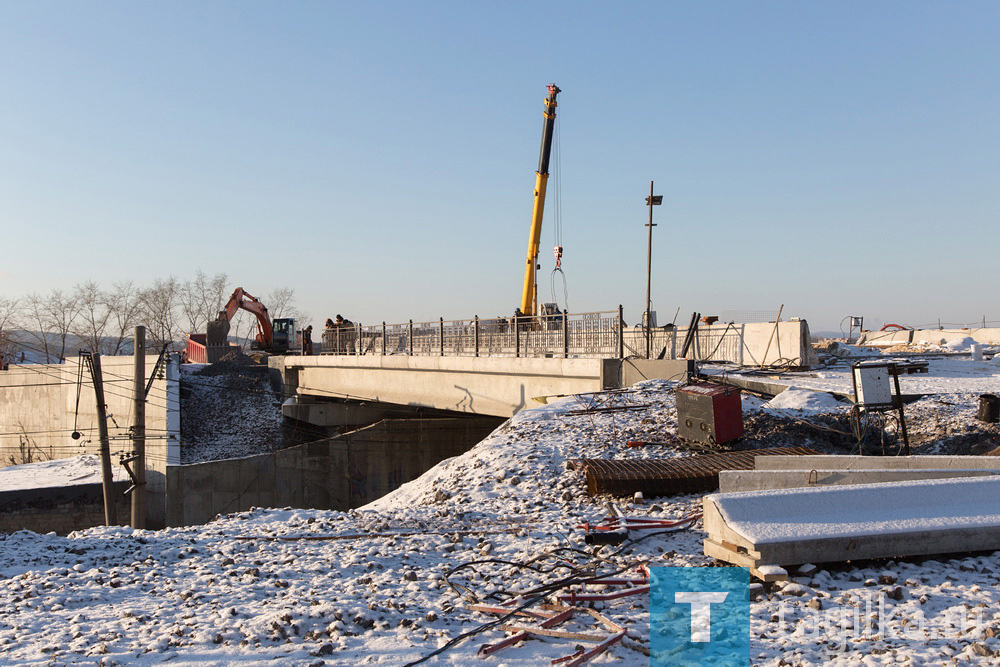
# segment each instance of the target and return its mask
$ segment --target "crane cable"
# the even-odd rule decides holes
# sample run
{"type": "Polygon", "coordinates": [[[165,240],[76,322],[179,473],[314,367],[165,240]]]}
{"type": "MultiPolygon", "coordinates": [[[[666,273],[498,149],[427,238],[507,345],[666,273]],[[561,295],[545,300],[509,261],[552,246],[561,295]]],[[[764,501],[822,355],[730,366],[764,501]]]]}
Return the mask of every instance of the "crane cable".
{"type": "Polygon", "coordinates": [[[554,147],[555,165],[553,177],[553,232],[555,265],[550,275],[550,284],[551,300],[558,305],[558,299],[556,295],[556,274],[561,275],[563,286],[563,312],[568,312],[568,286],[565,274],[562,268],[563,245],[562,236],[562,192],[561,187],[562,183],[561,174],[561,123],[556,123],[554,129],[554,147]]]}

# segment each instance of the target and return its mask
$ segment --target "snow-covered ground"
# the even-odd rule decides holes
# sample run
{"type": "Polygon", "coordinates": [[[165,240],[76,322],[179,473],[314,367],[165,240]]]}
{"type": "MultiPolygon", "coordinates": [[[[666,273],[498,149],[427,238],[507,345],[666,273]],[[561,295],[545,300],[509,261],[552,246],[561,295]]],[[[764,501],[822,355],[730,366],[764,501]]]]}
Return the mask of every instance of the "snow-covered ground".
{"type": "MultiPolygon", "coordinates": [[[[10,491],[30,489],[53,488],[85,484],[102,483],[102,475],[100,457],[96,454],[86,454],[81,456],[6,467],[0,469],[0,491],[10,491]]],[[[112,468],[112,474],[115,481],[123,481],[128,479],[127,471],[114,460],[112,468]]]]}
{"type": "MultiPolygon", "coordinates": [[[[496,618],[465,608],[470,599],[493,604],[583,571],[605,573],[635,566],[705,566],[700,525],[619,546],[585,547],[578,524],[603,518],[607,499],[587,497],[580,474],[567,468],[567,460],[582,457],[687,456],[681,445],[628,447],[630,439],[669,443],[677,433],[672,382],[647,381],[630,392],[565,398],[520,413],[467,453],[439,464],[425,475],[364,508],[348,512],[265,508],[218,518],[209,525],[156,531],[98,527],[64,537],[21,532],[0,539],[0,664],[275,665],[409,664],[444,648],[424,664],[538,665],[574,652],[578,641],[533,639],[485,658],[475,656],[480,645],[503,638],[498,627],[455,641],[496,618]]],[[[1000,650],[1000,551],[934,559],[823,565],[782,584],[770,585],[752,607],[758,664],[995,664],[1000,650]]],[[[957,426],[974,416],[979,392],[1000,390],[1000,376],[950,358],[914,380],[944,391],[914,414],[913,421],[957,426]],[[975,390],[960,380],[975,378],[975,390]]],[[[628,636],[593,664],[648,665],[649,657],[648,595],[602,603],[602,613],[627,629],[628,636]]],[[[794,424],[838,416],[847,408],[828,398],[801,391],[771,405],[745,395],[748,423],[794,424]]],[[[617,503],[624,513],[680,519],[700,510],[699,495],[617,503]]],[[[810,377],[800,374],[784,381],[800,388],[849,391],[850,375],[826,368],[810,377]]],[[[593,630],[582,621],[566,629],[593,630]]]]}

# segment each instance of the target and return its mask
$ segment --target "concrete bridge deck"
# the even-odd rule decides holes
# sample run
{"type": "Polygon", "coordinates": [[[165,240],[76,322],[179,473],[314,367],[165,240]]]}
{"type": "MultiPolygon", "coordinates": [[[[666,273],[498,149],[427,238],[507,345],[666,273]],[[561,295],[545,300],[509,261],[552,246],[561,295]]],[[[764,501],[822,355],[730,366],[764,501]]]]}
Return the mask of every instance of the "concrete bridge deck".
{"type": "Polygon", "coordinates": [[[442,357],[391,355],[322,355],[273,357],[269,363],[282,372],[286,393],[295,393],[301,400],[332,399],[383,403],[508,418],[532,404],[532,397],[584,393],[630,386],[639,380],[656,378],[683,380],[691,362],[681,360],[467,357],[442,357]]]}

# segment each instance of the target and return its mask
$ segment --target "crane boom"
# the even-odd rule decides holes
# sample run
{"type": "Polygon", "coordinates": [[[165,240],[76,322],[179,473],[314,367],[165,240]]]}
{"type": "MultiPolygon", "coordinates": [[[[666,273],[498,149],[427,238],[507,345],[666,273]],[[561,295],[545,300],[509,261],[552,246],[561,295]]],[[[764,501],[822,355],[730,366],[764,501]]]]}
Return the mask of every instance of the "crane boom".
{"type": "Polygon", "coordinates": [[[547,182],[549,174],[549,163],[557,105],[556,97],[561,90],[554,84],[548,84],[549,94],[545,101],[544,118],[542,140],[534,194],[534,202],[521,306],[521,312],[526,316],[533,316],[537,314],[537,278],[536,274],[547,182]]]}

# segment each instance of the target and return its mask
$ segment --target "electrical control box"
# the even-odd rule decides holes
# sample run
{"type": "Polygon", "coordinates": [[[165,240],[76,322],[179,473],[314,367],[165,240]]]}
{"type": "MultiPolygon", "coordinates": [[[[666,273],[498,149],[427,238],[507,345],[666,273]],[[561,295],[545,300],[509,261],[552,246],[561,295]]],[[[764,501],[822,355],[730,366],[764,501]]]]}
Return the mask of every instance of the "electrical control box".
{"type": "Polygon", "coordinates": [[[895,404],[892,391],[890,365],[882,363],[876,364],[866,363],[859,363],[852,366],[856,405],[871,407],[891,407],[895,404]]]}
{"type": "Polygon", "coordinates": [[[741,393],[739,388],[710,383],[694,383],[678,389],[675,393],[678,423],[678,435],[685,440],[715,444],[721,444],[742,437],[744,433],[741,393]]]}

